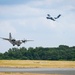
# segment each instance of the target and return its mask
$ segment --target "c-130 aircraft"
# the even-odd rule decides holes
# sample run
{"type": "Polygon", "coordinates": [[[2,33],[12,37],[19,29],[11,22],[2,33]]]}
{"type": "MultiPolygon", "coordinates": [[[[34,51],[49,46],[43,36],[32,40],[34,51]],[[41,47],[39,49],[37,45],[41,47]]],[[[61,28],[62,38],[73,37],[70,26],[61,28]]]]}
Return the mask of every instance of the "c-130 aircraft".
{"type": "Polygon", "coordinates": [[[4,38],[0,37],[1,39],[9,41],[14,47],[16,45],[19,46],[23,43],[30,41],[34,41],[32,40],[17,40],[12,38],[11,33],[9,33],[9,38],[4,38]]]}

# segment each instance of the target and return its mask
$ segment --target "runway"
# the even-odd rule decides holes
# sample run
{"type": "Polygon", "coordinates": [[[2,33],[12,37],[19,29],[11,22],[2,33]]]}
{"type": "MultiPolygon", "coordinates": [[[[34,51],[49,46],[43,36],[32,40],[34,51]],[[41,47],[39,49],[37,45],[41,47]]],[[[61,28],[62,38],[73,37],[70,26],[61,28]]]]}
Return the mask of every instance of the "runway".
{"type": "Polygon", "coordinates": [[[75,75],[75,68],[7,68],[3,67],[5,68],[1,67],[0,68],[0,72],[18,72],[31,73],[36,73],[49,74],[64,74],[65,75],[66,74],[71,75],[75,75]]]}

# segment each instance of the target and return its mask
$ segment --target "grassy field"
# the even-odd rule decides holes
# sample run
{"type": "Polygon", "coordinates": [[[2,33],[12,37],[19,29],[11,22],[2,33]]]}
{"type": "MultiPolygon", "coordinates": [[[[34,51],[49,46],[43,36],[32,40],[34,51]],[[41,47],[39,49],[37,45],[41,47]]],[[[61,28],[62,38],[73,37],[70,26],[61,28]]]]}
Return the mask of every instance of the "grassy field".
{"type": "Polygon", "coordinates": [[[0,73],[0,75],[62,75],[60,74],[41,74],[29,73],[0,73]]]}
{"type": "MultiPolygon", "coordinates": [[[[0,60],[0,67],[33,67],[40,68],[38,67],[44,68],[42,67],[47,68],[75,68],[75,61],[53,61],[39,60],[0,60]]],[[[6,72],[8,73],[0,73],[0,75],[62,75],[60,74],[42,74],[28,73],[12,73],[6,72]]]]}
{"type": "Polygon", "coordinates": [[[53,61],[39,60],[0,60],[0,67],[33,67],[38,68],[39,67],[44,68],[42,67],[47,68],[75,68],[75,61],[53,61]]]}

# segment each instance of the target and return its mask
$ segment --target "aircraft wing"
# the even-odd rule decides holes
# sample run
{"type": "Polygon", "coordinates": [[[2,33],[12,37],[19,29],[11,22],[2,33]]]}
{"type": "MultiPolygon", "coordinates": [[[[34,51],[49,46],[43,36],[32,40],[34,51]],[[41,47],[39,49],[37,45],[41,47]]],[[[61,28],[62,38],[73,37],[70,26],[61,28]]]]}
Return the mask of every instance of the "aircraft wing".
{"type": "Polygon", "coordinates": [[[10,40],[8,38],[4,38],[0,37],[1,39],[6,40],[10,40]]]}
{"type": "Polygon", "coordinates": [[[35,41],[33,40],[25,40],[28,41],[35,41]]]}
{"type": "Polygon", "coordinates": [[[55,21],[55,19],[51,17],[47,17],[45,18],[50,19],[54,21],[55,21]]]}
{"type": "Polygon", "coordinates": [[[22,40],[23,44],[24,43],[28,41],[34,41],[32,40],[22,40]]]}
{"type": "Polygon", "coordinates": [[[60,14],[56,17],[54,18],[57,19],[62,15],[60,14]]]}
{"type": "Polygon", "coordinates": [[[51,17],[46,17],[47,19],[51,19],[51,17]]]}

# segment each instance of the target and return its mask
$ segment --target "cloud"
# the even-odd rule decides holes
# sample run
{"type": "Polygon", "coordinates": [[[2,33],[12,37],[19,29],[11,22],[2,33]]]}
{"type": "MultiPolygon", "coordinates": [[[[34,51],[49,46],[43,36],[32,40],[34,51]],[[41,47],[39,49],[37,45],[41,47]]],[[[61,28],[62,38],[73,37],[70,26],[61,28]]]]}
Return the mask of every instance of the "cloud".
{"type": "MultiPolygon", "coordinates": [[[[53,46],[57,45],[56,46],[60,44],[65,44],[65,42],[66,40],[66,44],[72,45],[75,44],[74,41],[72,44],[72,40],[73,42],[75,37],[74,35],[75,35],[74,31],[75,33],[75,20],[74,22],[75,18],[75,10],[74,12],[75,8],[75,1],[73,0],[69,1],[71,0],[65,0],[67,1],[63,0],[29,0],[25,3],[20,2],[22,3],[21,4],[17,3],[18,4],[10,4],[12,3],[8,4],[0,5],[0,32],[2,32],[4,33],[3,34],[11,32],[12,33],[17,33],[14,36],[21,38],[25,37],[30,39],[34,39],[35,40],[33,44],[33,46],[53,46]],[[61,14],[61,17],[55,21],[50,20],[46,19],[47,14],[49,14],[53,17],[58,16],[56,15],[61,14]],[[70,42],[71,40],[71,44],[70,42]]],[[[27,47],[31,46],[31,42],[29,46],[29,44],[25,45],[27,47]]],[[[0,33],[1,35],[2,33],[0,33]]]]}
{"type": "Polygon", "coordinates": [[[0,21],[0,32],[7,33],[5,32],[10,33],[8,32],[16,33],[16,29],[11,25],[11,22],[7,21],[0,21]]]}
{"type": "MultiPolygon", "coordinates": [[[[0,0],[0,5],[17,5],[29,2],[29,0],[0,0]]],[[[31,1],[32,0],[30,0],[30,1],[31,1]]]]}
{"type": "Polygon", "coordinates": [[[60,7],[60,11],[58,8],[58,11],[55,7],[55,9],[51,8],[51,5],[53,6],[56,2],[56,4],[59,3],[60,4],[64,1],[62,0],[56,0],[58,1],[52,0],[45,0],[41,1],[43,0],[40,1],[36,0],[35,2],[34,0],[25,4],[15,5],[10,5],[10,7],[8,6],[0,6],[0,10],[1,10],[0,14],[5,16],[3,17],[9,20],[10,23],[10,18],[14,26],[15,25],[19,25],[24,26],[30,28],[28,27],[35,29],[33,30],[39,29],[40,26],[42,29],[42,24],[43,26],[49,28],[47,27],[52,28],[57,28],[58,27],[57,22],[53,22],[48,20],[47,22],[46,18],[46,14],[49,13],[52,15],[50,16],[57,16],[60,12],[62,14],[63,19],[64,22],[67,22],[65,21],[64,20],[65,17],[66,16],[68,16],[70,15],[66,13],[70,10],[74,10],[74,6],[70,5],[66,4],[68,5],[62,6],[58,6],[60,7]],[[49,9],[45,9],[42,7],[41,9],[40,6],[48,6],[46,5],[50,5],[51,10],[50,8],[50,11],[49,9]],[[63,15],[65,15],[64,17],[63,15]],[[37,7],[34,7],[35,6],[37,7]]]}
{"type": "Polygon", "coordinates": [[[0,6],[0,12],[1,10],[0,14],[6,16],[7,14],[8,17],[11,16],[10,18],[14,16],[15,17],[19,17],[17,18],[22,17],[28,17],[26,16],[30,17],[28,16],[33,16],[37,14],[41,14],[40,13],[41,10],[34,8],[28,7],[30,6],[22,5],[17,5],[13,6],[9,6],[11,7],[7,6],[2,6],[4,7],[0,6]]]}

